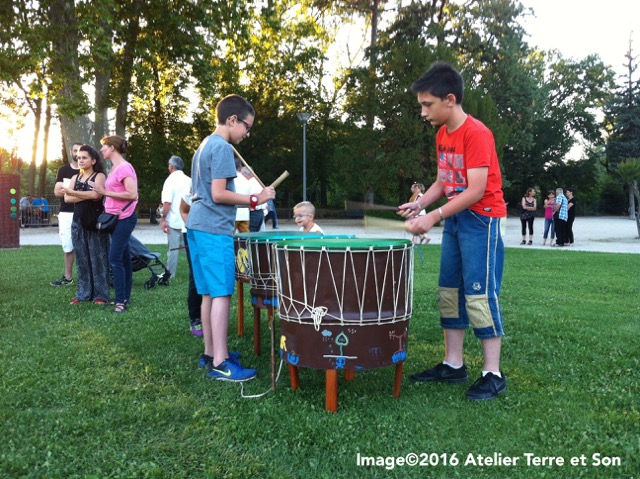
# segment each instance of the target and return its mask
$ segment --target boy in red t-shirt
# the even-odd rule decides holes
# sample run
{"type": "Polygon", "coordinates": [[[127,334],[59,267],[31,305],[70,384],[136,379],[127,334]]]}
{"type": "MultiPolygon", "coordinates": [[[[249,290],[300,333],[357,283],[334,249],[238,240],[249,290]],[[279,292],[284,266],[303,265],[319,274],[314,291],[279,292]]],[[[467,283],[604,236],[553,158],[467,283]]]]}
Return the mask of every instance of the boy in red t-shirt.
{"type": "Polygon", "coordinates": [[[461,383],[468,380],[467,369],[463,359],[463,346],[465,331],[471,325],[476,336],[481,339],[484,359],[482,375],[466,393],[469,400],[493,399],[506,391],[506,379],[500,368],[501,338],[504,334],[499,299],[504,260],[504,245],[502,237],[506,208],[503,196],[501,175],[493,135],[486,126],[463,111],[462,104],[464,85],[461,75],[449,63],[437,62],[411,87],[422,107],[422,120],[440,128],[436,138],[438,165],[438,177],[424,195],[414,202],[399,206],[399,214],[408,219],[407,230],[413,234],[425,234],[437,223],[446,219],[444,225],[439,282],[439,307],[445,342],[445,360],[434,367],[411,376],[412,381],[461,383]],[[445,195],[448,203],[422,216],[417,215],[424,208],[436,202],[445,195]]]}

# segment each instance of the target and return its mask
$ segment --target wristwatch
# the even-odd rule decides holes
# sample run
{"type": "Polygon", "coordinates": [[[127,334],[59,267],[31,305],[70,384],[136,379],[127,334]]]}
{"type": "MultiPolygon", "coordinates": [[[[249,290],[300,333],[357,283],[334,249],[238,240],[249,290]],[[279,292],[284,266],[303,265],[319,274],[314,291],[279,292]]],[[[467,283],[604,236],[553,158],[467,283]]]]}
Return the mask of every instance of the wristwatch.
{"type": "Polygon", "coordinates": [[[258,205],[259,200],[257,195],[250,195],[250,208],[251,210],[255,210],[258,205]]]}

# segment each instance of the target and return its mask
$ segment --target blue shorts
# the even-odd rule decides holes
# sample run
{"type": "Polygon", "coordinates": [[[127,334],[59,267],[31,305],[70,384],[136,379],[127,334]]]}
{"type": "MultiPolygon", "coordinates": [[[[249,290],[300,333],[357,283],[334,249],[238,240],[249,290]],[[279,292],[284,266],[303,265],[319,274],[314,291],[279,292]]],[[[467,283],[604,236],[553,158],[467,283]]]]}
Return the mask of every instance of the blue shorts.
{"type": "Polygon", "coordinates": [[[233,295],[235,286],[235,259],[233,237],[225,235],[219,235],[188,229],[187,235],[194,279],[196,284],[197,292],[202,295],[208,295],[212,297],[221,297],[233,295]]]}
{"type": "Polygon", "coordinates": [[[504,219],[488,217],[469,210],[465,210],[446,219],[443,232],[439,284],[439,305],[442,327],[446,329],[464,329],[472,326],[477,338],[492,338],[504,335],[502,316],[499,299],[504,263],[504,245],[502,236],[501,225],[504,219]]]}

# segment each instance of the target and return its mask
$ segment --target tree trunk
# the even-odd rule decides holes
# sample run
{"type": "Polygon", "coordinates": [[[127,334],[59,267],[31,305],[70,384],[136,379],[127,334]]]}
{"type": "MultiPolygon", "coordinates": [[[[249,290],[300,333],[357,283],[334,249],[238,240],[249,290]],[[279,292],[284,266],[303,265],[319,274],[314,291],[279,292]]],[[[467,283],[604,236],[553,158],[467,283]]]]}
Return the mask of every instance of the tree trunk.
{"type": "MultiPolygon", "coordinates": [[[[127,31],[123,54],[120,60],[120,83],[116,92],[117,105],[116,112],[116,134],[125,138],[127,124],[128,98],[131,88],[131,81],[133,74],[133,67],[138,37],[140,29],[139,16],[134,14],[130,19],[129,27],[127,31]]],[[[137,2],[133,2],[133,9],[139,8],[137,2]]]]}
{"type": "MultiPolygon", "coordinates": [[[[53,100],[60,115],[61,130],[65,145],[70,145],[75,142],[82,143],[90,143],[91,137],[92,123],[88,116],[89,109],[82,87],[83,83],[80,75],[78,51],[80,40],[77,27],[77,21],[74,0],[52,0],[49,11],[50,23],[55,26],[56,31],[52,39],[52,80],[53,100]]],[[[65,153],[69,161],[71,153],[67,147],[65,153]]]]}
{"type": "Polygon", "coordinates": [[[35,189],[37,151],[39,135],[40,135],[42,110],[42,98],[34,98],[32,105],[32,110],[34,114],[34,134],[32,142],[32,151],[27,184],[27,189],[28,193],[33,195],[37,193],[35,189]]]}
{"type": "Polygon", "coordinates": [[[39,179],[39,195],[44,198],[46,191],[47,163],[48,151],[48,144],[51,120],[51,107],[49,102],[47,100],[45,111],[45,122],[43,130],[43,145],[42,158],[40,166],[39,179]]]}
{"type": "Polygon", "coordinates": [[[638,215],[636,213],[636,206],[635,202],[634,191],[637,187],[637,182],[634,182],[628,185],[629,208],[629,220],[636,220],[638,215]]]}
{"type": "Polygon", "coordinates": [[[95,72],[95,92],[94,96],[95,102],[95,112],[94,131],[92,144],[96,146],[100,144],[100,140],[107,135],[109,131],[108,126],[108,98],[110,75],[97,71],[95,72]]]}
{"type": "MultiPolygon", "coordinates": [[[[631,188],[636,201],[636,206],[637,204],[640,208],[640,192],[638,187],[638,183],[635,179],[631,186],[631,188]]],[[[638,236],[640,239],[640,215],[636,210],[636,208],[634,207],[636,221],[638,236]]]]}

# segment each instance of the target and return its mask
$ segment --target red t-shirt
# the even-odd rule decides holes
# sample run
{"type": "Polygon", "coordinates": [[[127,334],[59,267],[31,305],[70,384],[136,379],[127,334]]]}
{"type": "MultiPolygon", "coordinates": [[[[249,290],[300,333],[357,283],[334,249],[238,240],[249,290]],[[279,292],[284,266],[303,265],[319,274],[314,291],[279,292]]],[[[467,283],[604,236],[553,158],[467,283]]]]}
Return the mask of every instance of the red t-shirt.
{"type": "Polygon", "coordinates": [[[442,126],[437,134],[436,141],[439,175],[439,179],[443,185],[445,194],[449,201],[468,187],[467,170],[480,167],[488,167],[488,174],[485,192],[481,200],[470,206],[471,210],[485,216],[501,218],[506,216],[506,208],[503,195],[501,174],[493,134],[482,122],[468,115],[463,125],[451,133],[447,132],[446,126],[442,126]]]}

